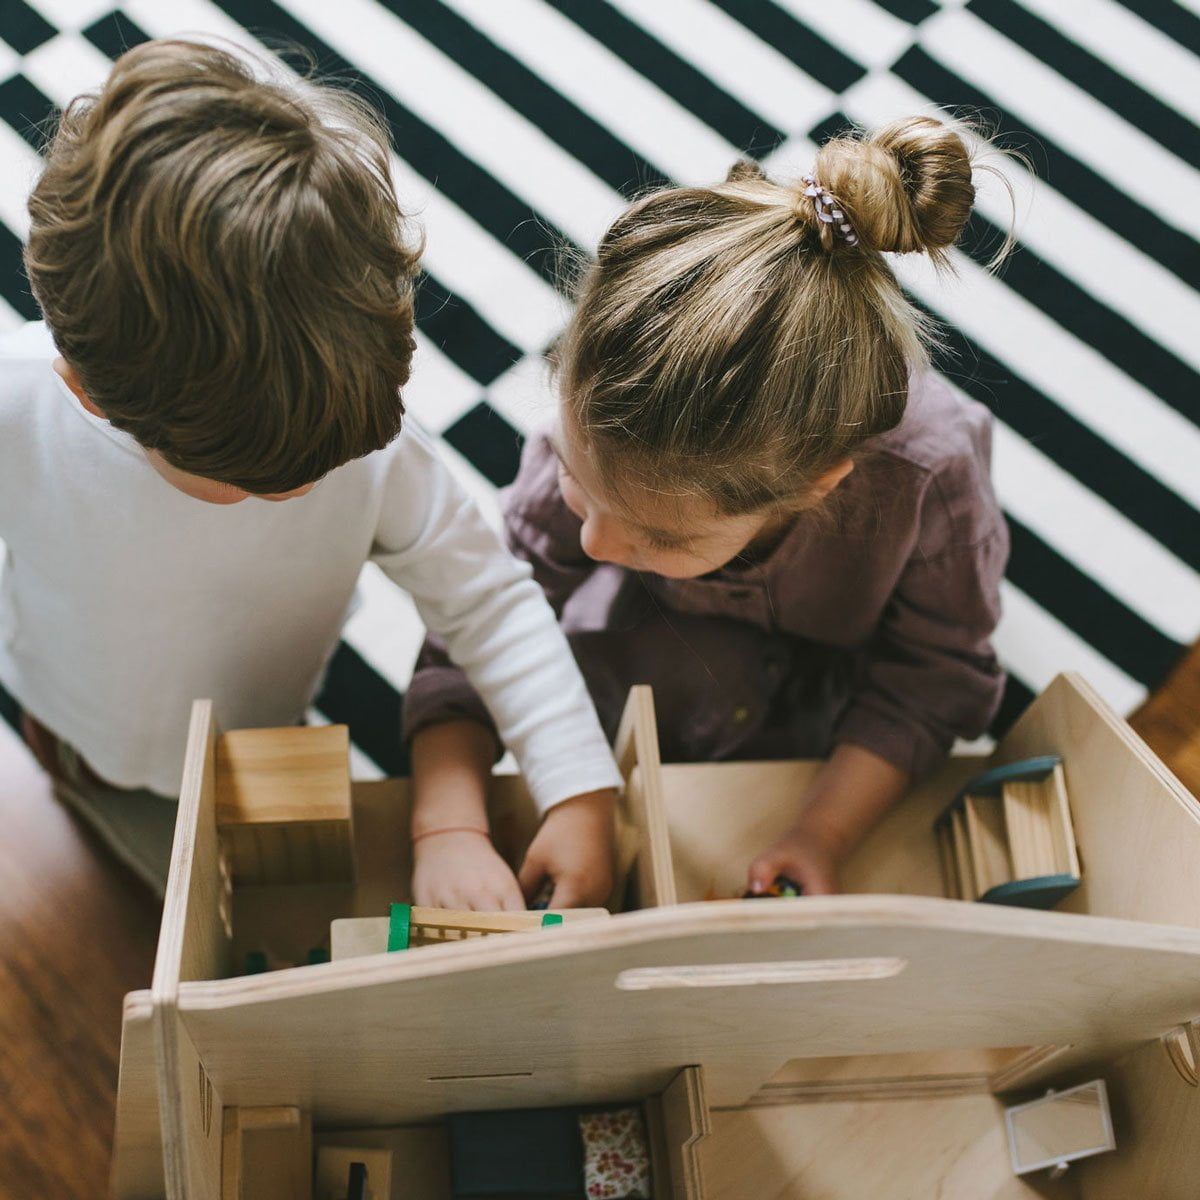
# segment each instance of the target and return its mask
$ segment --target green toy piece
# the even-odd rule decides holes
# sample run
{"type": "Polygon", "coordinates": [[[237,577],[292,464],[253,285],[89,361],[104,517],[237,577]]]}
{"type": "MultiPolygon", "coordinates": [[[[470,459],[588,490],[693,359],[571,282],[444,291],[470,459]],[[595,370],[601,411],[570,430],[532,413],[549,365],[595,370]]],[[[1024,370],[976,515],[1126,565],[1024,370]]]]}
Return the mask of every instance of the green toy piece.
{"type": "Polygon", "coordinates": [[[410,942],[412,905],[404,903],[392,903],[390,907],[387,952],[407,950],[410,942]]]}
{"type": "Polygon", "coordinates": [[[542,928],[563,925],[563,916],[558,913],[554,913],[546,912],[543,916],[541,922],[542,928]]]}

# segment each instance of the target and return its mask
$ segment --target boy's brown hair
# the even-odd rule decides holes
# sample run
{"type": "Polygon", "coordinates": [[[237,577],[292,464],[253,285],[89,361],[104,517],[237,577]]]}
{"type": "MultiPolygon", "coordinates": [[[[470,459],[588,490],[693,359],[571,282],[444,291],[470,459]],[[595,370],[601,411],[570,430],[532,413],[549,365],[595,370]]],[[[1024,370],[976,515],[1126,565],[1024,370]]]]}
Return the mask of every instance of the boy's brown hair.
{"type": "Polygon", "coordinates": [[[30,280],[58,349],[112,424],[184,471],[262,494],[289,492],[394,439],[404,412],[399,388],[407,381],[413,349],[413,285],[419,247],[410,238],[389,177],[387,134],[374,113],[347,93],[305,81],[285,83],[261,79],[249,63],[215,46],[183,41],[156,41],[121,56],[100,93],[75,99],[64,112],[29,204],[31,231],[25,257],[30,280]]]}

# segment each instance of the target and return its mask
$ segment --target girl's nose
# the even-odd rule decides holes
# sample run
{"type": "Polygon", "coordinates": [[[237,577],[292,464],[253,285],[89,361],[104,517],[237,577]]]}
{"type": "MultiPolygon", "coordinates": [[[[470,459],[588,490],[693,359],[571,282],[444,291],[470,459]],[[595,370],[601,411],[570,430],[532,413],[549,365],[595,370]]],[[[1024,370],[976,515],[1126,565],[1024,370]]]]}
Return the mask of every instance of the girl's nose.
{"type": "Polygon", "coordinates": [[[614,523],[602,517],[588,517],[581,530],[581,547],[586,555],[596,561],[620,563],[625,548],[625,543],[614,523]]]}

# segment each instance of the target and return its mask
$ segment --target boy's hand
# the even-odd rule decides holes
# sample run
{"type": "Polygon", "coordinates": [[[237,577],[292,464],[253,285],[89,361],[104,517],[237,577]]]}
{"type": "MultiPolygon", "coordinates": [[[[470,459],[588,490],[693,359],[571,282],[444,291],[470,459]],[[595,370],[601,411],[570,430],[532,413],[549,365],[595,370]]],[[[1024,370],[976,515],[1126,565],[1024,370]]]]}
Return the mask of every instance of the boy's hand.
{"type": "Polygon", "coordinates": [[[523,911],[526,905],[515,875],[496,850],[488,836],[475,832],[444,832],[423,838],[413,846],[414,859],[412,889],[414,903],[425,906],[480,911],[523,911]]]}
{"type": "Polygon", "coordinates": [[[604,906],[612,890],[615,849],[614,815],[616,791],[607,789],[574,797],[559,804],[550,810],[530,846],[519,874],[519,882],[526,899],[532,902],[547,879],[554,887],[548,906],[553,909],[604,906]]]}
{"type": "Polygon", "coordinates": [[[833,849],[822,836],[800,823],[753,860],[748,871],[748,890],[755,894],[765,894],[778,876],[783,876],[800,886],[805,896],[833,894],[839,891],[838,874],[839,861],[833,849]]]}

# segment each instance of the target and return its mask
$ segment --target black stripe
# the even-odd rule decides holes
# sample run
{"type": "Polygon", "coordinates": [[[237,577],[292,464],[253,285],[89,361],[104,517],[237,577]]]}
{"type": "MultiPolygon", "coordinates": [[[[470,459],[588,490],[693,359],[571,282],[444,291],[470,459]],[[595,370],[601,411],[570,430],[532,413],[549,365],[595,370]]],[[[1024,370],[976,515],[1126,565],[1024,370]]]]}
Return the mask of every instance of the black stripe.
{"type": "Polygon", "coordinates": [[[1029,706],[1035,698],[1035,694],[1019,679],[1009,672],[1000,705],[997,713],[992,722],[990,729],[991,735],[998,739],[1004,736],[1029,706]]]}
{"type": "Polygon", "coordinates": [[[1124,672],[1151,689],[1164,680],[1185,648],[1156,628],[1046,544],[1037,535],[1009,513],[1008,521],[1012,538],[1012,550],[1006,575],[1015,585],[1124,672]]]}
{"type": "Polygon", "coordinates": [[[622,59],[742,152],[757,157],[763,156],[784,140],[785,134],[760,115],[753,112],[666,46],[608,4],[595,0],[544,0],[622,59]]]}
{"type": "Polygon", "coordinates": [[[945,349],[935,355],[937,368],[1034,446],[1195,570],[1200,570],[1200,513],[1174,492],[1145,471],[953,326],[940,326],[945,349]]]}
{"type": "Polygon", "coordinates": [[[18,735],[20,731],[20,719],[22,710],[16,699],[0,684],[0,716],[18,735]]]}
{"type": "Polygon", "coordinates": [[[403,776],[409,773],[408,755],[401,739],[401,728],[403,696],[346,642],[340,642],[330,663],[323,688],[315,703],[319,711],[332,722],[349,726],[352,742],[389,776],[403,776]]]}
{"type": "Polygon", "coordinates": [[[24,0],[4,0],[0,5],[0,38],[19,54],[27,54],[55,36],[59,31],[24,0]]]}
{"type": "MultiPolygon", "coordinates": [[[[1101,302],[1026,247],[1020,246],[1003,267],[1003,281],[1023,298],[1037,306],[1061,326],[1093,348],[1121,370],[1193,422],[1200,423],[1200,375],[1153,338],[1101,302]]],[[[980,263],[986,263],[1003,240],[1004,232],[977,213],[969,219],[961,247],[980,263]]],[[[1135,297],[1135,302],[1145,303],[1146,297],[1135,297]]]]}
{"type": "Polygon", "coordinates": [[[118,9],[93,23],[82,31],[84,37],[111,59],[116,59],[127,50],[150,40],[149,35],[118,9]]]}
{"type": "Polygon", "coordinates": [[[1193,239],[1159,218],[1153,211],[1142,207],[1108,181],[1039,133],[1031,143],[1030,136],[1004,132],[1021,128],[1021,122],[989,96],[930,57],[920,46],[911,47],[891,69],[894,73],[935,102],[996,114],[1000,130],[995,139],[999,145],[1045,160],[1048,183],[1193,287],[1200,288],[1200,257],[1193,239]]]}
{"type": "Polygon", "coordinates": [[[514,480],[518,471],[524,437],[485,401],[480,402],[440,435],[496,487],[505,487],[514,480]]]}
{"type": "Polygon", "coordinates": [[[835,92],[841,92],[866,75],[866,68],[847,55],[808,26],[769,0],[711,0],[720,8],[815,79],[835,92]]]}
{"type": "Polygon", "coordinates": [[[1064,35],[1057,29],[1012,0],[970,0],[967,8],[1025,50],[1086,91],[1097,100],[1194,167],[1200,167],[1200,129],[1182,114],[1153,95],[1064,35]]]}
{"type": "Polygon", "coordinates": [[[439,0],[380,0],[390,10],[525,117],[612,188],[628,197],[669,182],[664,172],[648,162],[597,121],[439,0]]]}
{"type": "Polygon", "coordinates": [[[1196,55],[1200,57],[1200,18],[1173,0],[1118,0],[1137,16],[1153,25],[1196,55]]]}
{"type": "Polygon", "coordinates": [[[504,338],[489,325],[470,304],[448,290],[426,273],[422,277],[416,292],[416,319],[421,332],[477,382],[485,385],[490,383],[522,357],[522,351],[504,338]]]}
{"type": "MultiPolygon", "coordinates": [[[[324,73],[331,74],[385,114],[401,157],[524,262],[551,283],[558,285],[557,257],[561,247],[574,248],[574,243],[545,217],[535,211],[459,150],[452,142],[405,107],[376,82],[358,70],[272,0],[212,0],[225,13],[279,53],[278,38],[311,49],[324,73]]],[[[279,56],[289,58],[285,49],[279,56]]]]}
{"type": "MultiPolygon", "coordinates": [[[[1095,349],[1117,367],[1194,422],[1200,424],[1200,374],[1120,314],[1099,301],[1020,242],[1003,267],[1003,280],[1023,298],[1034,304],[1065,329],[1095,349]]],[[[1002,243],[1005,232],[976,212],[970,217],[960,247],[980,264],[987,264],[1002,243]]],[[[819,143],[855,128],[854,123],[842,113],[834,113],[809,131],[809,138],[819,143]]]]}
{"type": "Polygon", "coordinates": [[[0,118],[8,124],[31,146],[40,153],[44,147],[57,119],[58,110],[54,103],[22,74],[16,74],[0,83],[0,118]]]}
{"type": "Polygon", "coordinates": [[[41,313],[30,291],[24,268],[22,253],[23,249],[20,239],[4,225],[0,223],[0,297],[27,321],[40,319],[41,313]]]}

